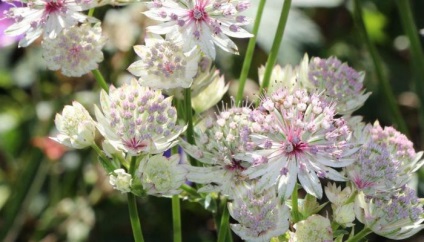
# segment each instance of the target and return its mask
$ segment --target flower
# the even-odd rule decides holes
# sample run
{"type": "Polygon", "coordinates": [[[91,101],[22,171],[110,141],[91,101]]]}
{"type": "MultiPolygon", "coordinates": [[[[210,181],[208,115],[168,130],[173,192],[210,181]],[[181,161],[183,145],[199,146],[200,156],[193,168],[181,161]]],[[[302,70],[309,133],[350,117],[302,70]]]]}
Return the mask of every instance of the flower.
{"type": "Polygon", "coordinates": [[[306,219],[299,222],[294,225],[296,231],[294,235],[293,241],[300,242],[306,241],[310,241],[333,242],[333,233],[329,219],[324,217],[320,215],[314,215],[310,216],[306,219]]]}
{"type": "Polygon", "coordinates": [[[213,191],[220,192],[231,197],[235,194],[234,187],[250,179],[242,173],[250,164],[234,158],[234,154],[241,153],[251,149],[252,143],[249,137],[253,130],[253,122],[250,118],[252,110],[246,107],[232,107],[217,114],[215,120],[209,117],[201,121],[195,128],[195,135],[196,145],[190,145],[182,139],[180,143],[186,153],[206,165],[203,167],[189,167],[188,180],[207,185],[202,187],[198,192],[209,192],[213,191]]]}
{"type": "Polygon", "coordinates": [[[91,117],[87,110],[78,102],[74,101],[71,106],[67,105],[63,108],[62,114],[57,114],[55,118],[55,124],[57,129],[60,133],[55,137],[50,137],[57,142],[67,146],[71,148],[80,149],[90,146],[94,143],[95,134],[96,130],[96,126],[94,121],[91,117]]]}
{"type": "Polygon", "coordinates": [[[247,17],[238,14],[248,8],[248,1],[238,1],[232,0],[228,1],[214,0],[181,0],[177,1],[169,0],[154,0],[148,4],[149,10],[143,13],[148,17],[158,21],[165,22],[155,26],[148,27],[147,31],[158,34],[166,34],[171,41],[182,45],[185,51],[191,50],[195,46],[199,46],[202,52],[211,58],[215,60],[215,45],[228,52],[238,54],[237,45],[227,36],[239,38],[248,38],[253,36],[240,27],[249,24],[247,17]]]}
{"type": "Polygon", "coordinates": [[[88,17],[79,12],[90,8],[94,2],[87,0],[79,1],[81,0],[29,0],[27,4],[20,7],[15,6],[6,13],[6,17],[15,21],[15,23],[8,27],[5,31],[6,34],[14,36],[25,34],[24,38],[20,40],[19,47],[26,47],[43,34],[43,37],[53,39],[63,30],[75,25],[79,22],[81,23],[85,21],[88,17]]]}
{"type": "MultiPolygon", "coordinates": [[[[305,55],[299,66],[295,66],[287,65],[283,67],[279,65],[275,65],[271,71],[270,82],[267,90],[270,94],[282,88],[293,90],[295,88],[305,88],[311,91],[315,90],[315,87],[312,87],[308,82],[309,61],[307,53],[305,55]]],[[[259,80],[259,84],[263,85],[262,84],[264,80],[265,70],[265,66],[261,66],[258,71],[259,80]]]]}
{"type": "Polygon", "coordinates": [[[111,185],[112,185],[114,189],[121,191],[121,193],[127,193],[131,191],[132,180],[133,180],[131,175],[127,173],[126,173],[124,169],[115,169],[113,173],[109,175],[109,181],[111,185]]]}
{"type": "Polygon", "coordinates": [[[375,122],[374,125],[368,125],[361,129],[357,130],[355,136],[362,136],[361,141],[362,146],[360,150],[356,155],[356,162],[346,168],[348,176],[358,190],[363,192],[367,195],[376,196],[384,196],[389,195],[395,190],[401,187],[409,182],[412,174],[424,164],[424,160],[422,159],[423,152],[416,153],[413,147],[413,143],[409,141],[407,137],[391,127],[382,128],[378,122],[375,122]]]}
{"type": "Polygon", "coordinates": [[[361,107],[371,94],[369,91],[367,94],[363,88],[364,73],[355,71],[355,70],[339,60],[335,57],[333,57],[326,59],[316,57],[311,59],[309,66],[309,80],[315,88],[325,90],[324,94],[336,102],[336,111],[341,114],[350,114],[361,107]]]}
{"type": "Polygon", "coordinates": [[[255,151],[235,155],[235,159],[247,160],[253,164],[243,173],[252,179],[259,178],[258,186],[267,188],[277,184],[279,196],[285,199],[290,197],[298,178],[306,192],[318,198],[322,198],[322,189],[319,178],[326,178],[337,181],[346,181],[345,177],[331,167],[341,168],[351,164],[355,160],[350,156],[358,150],[350,141],[351,131],[343,118],[335,118],[335,104],[327,103],[319,94],[307,92],[304,88],[291,91],[287,89],[280,89],[262,100],[260,109],[270,113],[255,122],[264,129],[262,133],[251,135],[252,140],[258,147],[255,151]]]}
{"type": "Polygon", "coordinates": [[[120,88],[111,87],[108,95],[103,89],[100,95],[100,100],[102,111],[96,106],[95,113],[98,123],[98,128],[100,132],[116,149],[126,152],[132,156],[136,156],[141,153],[150,154],[154,154],[161,153],[173,146],[177,143],[176,138],[186,129],[175,124],[177,120],[176,109],[171,105],[172,97],[164,98],[161,91],[140,86],[136,80],[132,79],[131,83],[125,84],[120,88]]]}
{"type": "Polygon", "coordinates": [[[240,224],[231,224],[231,229],[244,240],[251,241],[259,241],[268,242],[273,237],[284,234],[288,230],[289,224],[289,218],[290,214],[287,205],[281,204],[274,191],[268,189],[260,192],[253,186],[239,187],[239,192],[237,193],[233,202],[228,204],[229,214],[240,224]]]}
{"type": "Polygon", "coordinates": [[[159,154],[150,157],[146,156],[140,163],[138,170],[138,176],[141,181],[143,188],[147,194],[159,196],[170,196],[181,193],[181,191],[179,188],[183,185],[186,180],[187,170],[187,165],[179,164],[180,158],[178,154],[172,156],[168,158],[163,156],[159,154]]]}
{"type": "Polygon", "coordinates": [[[348,186],[343,189],[339,187],[334,183],[329,183],[325,188],[325,192],[328,199],[332,204],[331,205],[333,212],[333,220],[339,224],[348,227],[354,226],[353,221],[355,220],[354,209],[354,201],[352,198],[351,202],[348,202],[350,198],[354,195],[354,190],[348,186]]]}
{"type": "Polygon", "coordinates": [[[225,85],[224,75],[219,76],[219,71],[216,70],[210,78],[210,81],[206,87],[195,95],[194,96],[192,92],[192,107],[197,113],[201,113],[207,110],[218,103],[222,98],[228,90],[229,84],[225,85]]]}
{"type": "Polygon", "coordinates": [[[145,39],[146,43],[146,46],[138,45],[133,47],[138,56],[142,58],[141,60],[135,62],[128,67],[128,69],[133,75],[141,77],[139,80],[141,85],[154,88],[165,89],[176,88],[178,87],[187,88],[191,86],[193,79],[197,72],[198,62],[200,56],[196,47],[187,52],[183,52],[182,48],[171,42],[164,40],[159,36],[152,35],[145,39]]]}
{"type": "Polygon", "coordinates": [[[356,198],[355,205],[355,214],[359,221],[364,224],[377,234],[387,238],[399,240],[407,238],[422,230],[424,226],[422,223],[424,220],[422,204],[419,202],[415,191],[407,186],[405,186],[396,192],[384,198],[378,197],[370,197],[361,192],[356,198]]]}
{"type": "Polygon", "coordinates": [[[61,71],[64,75],[72,77],[79,77],[99,67],[97,63],[103,61],[103,55],[102,48],[105,43],[105,39],[101,34],[101,28],[99,23],[92,27],[87,23],[80,26],[75,26],[64,30],[54,39],[47,39],[43,40],[42,45],[43,56],[50,70],[57,70],[61,69],[61,71]]]}

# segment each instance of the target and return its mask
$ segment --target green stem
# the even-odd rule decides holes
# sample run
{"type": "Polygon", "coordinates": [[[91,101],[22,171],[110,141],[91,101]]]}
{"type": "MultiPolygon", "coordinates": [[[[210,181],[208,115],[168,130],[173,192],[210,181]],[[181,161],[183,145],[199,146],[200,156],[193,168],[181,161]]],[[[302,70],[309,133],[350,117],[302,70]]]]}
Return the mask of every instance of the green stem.
{"type": "Polygon", "coordinates": [[[285,0],[283,6],[280,17],[277,29],[276,35],[275,35],[273,44],[267,61],[265,70],[262,84],[260,88],[260,93],[261,93],[268,88],[272,71],[277,59],[278,53],[280,47],[284,32],[289,12],[291,5],[291,0],[285,0]]]}
{"type": "Polygon", "coordinates": [[[408,131],[407,126],[402,116],[395,98],[394,93],[387,78],[384,77],[383,70],[382,62],[380,57],[378,53],[367,32],[363,19],[362,7],[361,0],[354,0],[354,15],[356,23],[358,27],[362,33],[365,43],[370,53],[374,66],[377,78],[379,83],[383,88],[383,92],[387,101],[386,107],[389,109],[391,117],[393,122],[397,124],[398,129],[405,134],[409,135],[408,131]]]}
{"type": "Polygon", "coordinates": [[[91,8],[90,10],[89,8],[88,16],[92,17],[94,14],[95,8],[91,8]]]}
{"type": "Polygon", "coordinates": [[[99,159],[102,165],[108,173],[110,173],[114,171],[115,169],[111,164],[109,160],[100,148],[95,144],[94,143],[91,147],[95,150],[99,157],[99,159]]]}
{"type": "MultiPolygon", "coordinates": [[[[191,102],[191,90],[190,88],[186,88],[184,92],[184,101],[185,117],[187,124],[186,134],[187,140],[188,143],[193,145],[195,144],[194,135],[193,120],[193,116],[191,102]]],[[[189,156],[190,163],[195,166],[196,161],[191,157],[189,156]]]]}
{"type": "Polygon", "coordinates": [[[244,89],[250,68],[254,52],[256,43],[257,35],[259,28],[262,16],[263,11],[266,1],[267,0],[260,0],[252,32],[253,36],[249,41],[246,53],[243,64],[242,70],[240,75],[238,91],[236,97],[236,105],[240,105],[243,97],[244,89]]]}
{"type": "Polygon", "coordinates": [[[109,87],[100,71],[97,69],[93,70],[92,69],[92,74],[93,74],[96,80],[102,89],[103,89],[107,92],[109,92],[109,87]]]}
{"type": "MultiPolygon", "coordinates": [[[[144,242],[140,221],[137,208],[136,199],[134,195],[130,191],[128,194],[127,192],[128,201],[128,205],[132,229],[135,242],[144,242]]],[[[136,161],[137,157],[133,156],[132,158],[131,156],[131,162],[130,166],[129,173],[133,177],[136,169],[136,161]]]]}
{"type": "Polygon", "coordinates": [[[199,198],[201,197],[199,193],[192,187],[185,184],[183,184],[180,188],[186,192],[186,193],[194,198],[199,198]]]}
{"type": "MultiPolygon", "coordinates": [[[[403,28],[410,42],[410,53],[411,53],[415,71],[417,75],[415,79],[415,90],[418,96],[420,101],[421,107],[424,107],[424,58],[423,49],[420,43],[420,41],[416,26],[411,9],[410,0],[396,0],[396,1],[400,15],[403,28]]],[[[420,116],[420,120],[421,130],[424,130],[424,108],[419,108],[420,116]]],[[[423,138],[424,141],[424,135],[423,138]]]]}
{"type": "Polygon", "coordinates": [[[298,198],[298,186],[296,182],[293,192],[292,193],[291,199],[292,201],[292,213],[293,223],[296,223],[301,220],[299,215],[298,198]]]}
{"type": "Polygon", "coordinates": [[[223,207],[223,212],[221,218],[220,225],[218,233],[218,242],[225,242],[226,240],[225,241],[228,232],[229,222],[229,213],[228,208],[226,202],[227,204],[226,198],[222,199],[223,207]]]}
{"type": "Polygon", "coordinates": [[[173,241],[176,242],[182,242],[181,223],[180,201],[180,200],[178,195],[174,195],[172,198],[172,206],[173,226],[173,241]]]}
{"type": "Polygon", "coordinates": [[[368,227],[364,227],[364,229],[362,230],[354,236],[353,237],[348,239],[346,242],[358,242],[360,241],[366,236],[372,232],[368,227]]]}

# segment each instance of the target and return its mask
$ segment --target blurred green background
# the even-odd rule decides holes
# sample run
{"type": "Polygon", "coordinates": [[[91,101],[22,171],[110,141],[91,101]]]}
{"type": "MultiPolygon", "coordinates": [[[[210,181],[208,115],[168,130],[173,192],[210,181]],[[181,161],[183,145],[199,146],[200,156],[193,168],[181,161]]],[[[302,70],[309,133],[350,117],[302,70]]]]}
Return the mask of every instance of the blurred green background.
{"type": "MultiPolygon", "coordinates": [[[[125,197],[112,189],[103,170],[97,163],[95,154],[88,150],[69,150],[48,139],[54,132],[54,115],[75,99],[88,108],[98,101],[99,88],[91,74],[78,78],[67,78],[56,72],[48,71],[42,60],[40,42],[36,42],[27,48],[17,48],[17,43],[2,44],[0,51],[0,238],[7,241],[133,241],[125,197]]],[[[368,50],[353,17],[351,1],[331,0],[293,0],[293,6],[278,59],[281,64],[298,64],[305,51],[309,56],[328,57],[334,55],[356,69],[366,71],[365,87],[373,93],[363,108],[354,113],[363,116],[365,121],[372,122],[379,120],[382,125],[389,126],[393,125],[381,87],[377,81],[374,67],[368,50]]],[[[363,0],[363,8],[366,28],[383,61],[385,77],[389,80],[410,133],[409,137],[414,143],[417,151],[424,149],[424,143],[421,138],[423,131],[419,124],[419,97],[413,92],[416,75],[413,67],[409,43],[401,24],[398,10],[394,0],[363,0]]],[[[125,70],[135,57],[131,45],[142,43],[146,25],[150,24],[141,13],[144,7],[138,3],[125,7],[115,7],[107,6],[96,9],[95,16],[103,21],[103,28],[109,39],[105,54],[105,60],[99,67],[108,82],[118,85],[129,73],[125,70]]],[[[166,198],[146,197],[138,200],[141,222],[146,241],[172,241],[171,200],[166,198]]],[[[273,39],[279,12],[280,0],[268,0],[258,39],[258,43],[250,72],[246,95],[255,91],[257,87],[257,68],[264,64],[273,39]]],[[[210,212],[204,210],[200,204],[182,201],[183,241],[216,241],[215,226],[210,212]]],[[[236,40],[240,50],[240,57],[218,52],[217,66],[231,84],[232,96],[236,87],[248,40],[236,40]]],[[[415,0],[411,3],[417,29],[424,28],[424,0],[415,0]]],[[[424,197],[424,171],[420,170],[414,180],[420,197],[424,197]]],[[[424,241],[424,232],[421,233],[406,241],[424,241]]],[[[255,16],[257,1],[252,1],[253,6],[248,15],[255,16]]],[[[376,236],[370,236],[369,241],[390,241],[376,236]]],[[[420,42],[424,45],[424,37],[420,35],[420,42]]]]}

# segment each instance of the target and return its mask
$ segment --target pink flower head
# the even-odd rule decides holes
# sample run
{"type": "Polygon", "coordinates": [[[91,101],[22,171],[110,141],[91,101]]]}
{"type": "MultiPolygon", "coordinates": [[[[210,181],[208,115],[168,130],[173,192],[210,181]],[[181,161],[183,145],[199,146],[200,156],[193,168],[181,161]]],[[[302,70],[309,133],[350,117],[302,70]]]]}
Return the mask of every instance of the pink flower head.
{"type": "Polygon", "coordinates": [[[303,188],[309,193],[319,198],[322,196],[322,189],[319,178],[326,178],[337,181],[347,180],[340,173],[330,167],[345,167],[354,161],[350,155],[358,150],[350,142],[351,131],[344,119],[335,117],[335,105],[326,103],[320,94],[310,93],[302,89],[296,89],[292,92],[285,89],[280,89],[262,100],[260,108],[269,113],[263,118],[258,118],[257,123],[265,129],[261,134],[251,135],[252,141],[261,148],[247,154],[237,154],[236,157],[249,161],[254,164],[244,172],[251,178],[259,178],[258,186],[267,188],[277,184],[279,196],[286,199],[291,195],[298,178],[303,188]]]}
{"type": "Polygon", "coordinates": [[[158,34],[167,34],[167,38],[174,42],[181,44],[185,51],[189,51],[195,46],[199,46],[202,52],[213,59],[215,58],[215,44],[227,52],[238,54],[238,48],[229,37],[244,38],[252,37],[252,35],[240,27],[249,24],[248,19],[244,16],[238,14],[246,9],[248,5],[248,1],[220,0],[181,0],[177,1],[169,0],[154,0],[148,4],[149,10],[145,12],[148,17],[165,23],[149,27],[148,31],[158,34]]]}

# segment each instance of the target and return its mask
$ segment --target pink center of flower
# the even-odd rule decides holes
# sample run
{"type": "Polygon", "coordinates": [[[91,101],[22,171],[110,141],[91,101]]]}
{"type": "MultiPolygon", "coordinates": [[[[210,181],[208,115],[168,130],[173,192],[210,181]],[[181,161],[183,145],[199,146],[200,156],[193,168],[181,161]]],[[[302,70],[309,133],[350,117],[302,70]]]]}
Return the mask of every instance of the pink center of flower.
{"type": "Polygon", "coordinates": [[[77,57],[79,54],[81,50],[81,46],[77,46],[76,45],[72,46],[69,50],[69,54],[73,57],[77,57]]]}
{"type": "Polygon", "coordinates": [[[295,136],[297,137],[288,137],[288,141],[287,141],[282,144],[282,148],[285,153],[290,156],[297,156],[303,153],[308,147],[308,145],[299,139],[299,137],[295,136]]]}
{"type": "Polygon", "coordinates": [[[64,5],[63,2],[63,0],[56,0],[58,1],[51,0],[53,1],[48,1],[45,6],[45,10],[48,14],[60,11],[64,5]]]}
{"type": "Polygon", "coordinates": [[[358,176],[356,176],[353,180],[354,183],[359,190],[362,190],[373,186],[373,182],[366,181],[362,179],[358,176]]]}
{"type": "Polygon", "coordinates": [[[233,159],[232,158],[232,162],[231,165],[229,165],[225,166],[226,169],[232,171],[242,171],[246,169],[246,168],[241,165],[241,161],[233,159]]]}
{"type": "Polygon", "coordinates": [[[126,148],[130,149],[129,150],[137,152],[137,153],[147,146],[147,143],[142,141],[142,140],[137,139],[134,137],[130,139],[125,141],[125,139],[123,142],[126,148]]]}
{"type": "Polygon", "coordinates": [[[168,74],[173,74],[175,70],[175,64],[171,62],[166,62],[164,65],[164,71],[168,74]]]}
{"type": "Polygon", "coordinates": [[[203,6],[195,6],[195,8],[189,11],[189,15],[190,19],[191,19],[195,21],[206,21],[208,17],[208,16],[203,6]]]}

